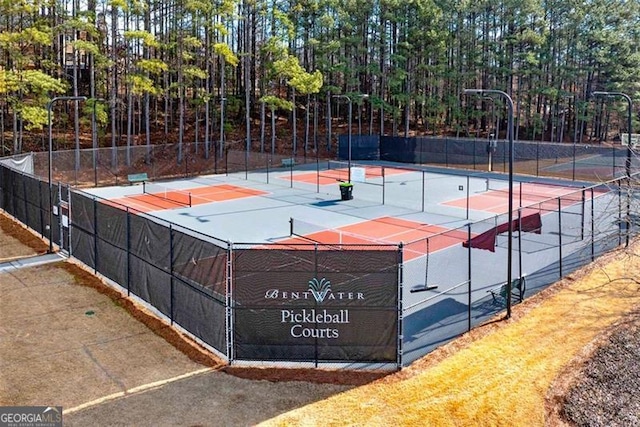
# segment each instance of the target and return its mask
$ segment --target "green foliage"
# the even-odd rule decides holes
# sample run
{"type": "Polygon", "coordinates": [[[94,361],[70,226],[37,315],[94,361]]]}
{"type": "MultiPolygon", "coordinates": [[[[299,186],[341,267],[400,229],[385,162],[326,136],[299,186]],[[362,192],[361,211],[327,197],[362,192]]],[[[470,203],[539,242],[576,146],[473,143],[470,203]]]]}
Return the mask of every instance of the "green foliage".
{"type": "Polygon", "coordinates": [[[129,9],[131,13],[138,15],[143,15],[144,13],[148,8],[148,3],[144,0],[129,0],[129,9]]]}
{"type": "Polygon", "coordinates": [[[110,0],[106,3],[112,8],[115,8],[120,10],[127,11],[128,9],[128,5],[126,0],[110,0]]]}
{"type": "Polygon", "coordinates": [[[272,95],[268,95],[260,98],[259,102],[263,103],[269,107],[269,108],[278,109],[289,111],[292,111],[294,107],[293,103],[284,99],[272,95]]]}
{"type": "Polygon", "coordinates": [[[24,92],[34,94],[38,96],[45,95],[51,93],[64,93],[67,89],[67,84],[61,80],[52,77],[39,70],[27,70],[19,74],[21,85],[20,89],[24,92]]]}
{"type": "Polygon", "coordinates": [[[208,77],[208,75],[206,71],[200,68],[192,66],[186,66],[188,67],[184,67],[183,72],[187,77],[200,79],[204,79],[208,77]]]}
{"type": "Polygon", "coordinates": [[[52,32],[48,29],[41,29],[30,27],[18,32],[4,32],[0,33],[0,48],[10,50],[14,49],[18,46],[27,44],[28,45],[47,45],[51,43],[52,37],[52,32]]]}
{"type": "Polygon", "coordinates": [[[136,65],[142,70],[151,74],[159,75],[163,72],[167,71],[170,67],[164,61],[157,59],[150,59],[148,60],[144,59],[137,62],[136,65]]]}
{"type": "Polygon", "coordinates": [[[73,31],[73,30],[85,32],[93,37],[98,37],[99,33],[97,29],[93,23],[81,18],[72,18],[66,20],[60,25],[59,29],[63,31],[73,31]]]}
{"type": "Polygon", "coordinates": [[[200,13],[206,14],[210,13],[213,9],[213,4],[210,2],[199,0],[187,0],[185,4],[185,8],[188,12],[193,13],[199,12],[200,13]]]}
{"type": "Polygon", "coordinates": [[[125,31],[124,36],[125,40],[141,40],[145,46],[150,47],[158,47],[160,43],[156,40],[154,35],[148,32],[144,31],[125,31]]]}
{"type": "Polygon", "coordinates": [[[284,39],[289,38],[293,38],[295,34],[295,27],[293,23],[285,13],[276,8],[273,11],[273,16],[276,21],[280,24],[276,27],[284,30],[284,33],[279,35],[284,39]]]}
{"type": "Polygon", "coordinates": [[[95,107],[96,123],[100,126],[104,127],[108,122],[108,105],[104,103],[94,99],[89,98],[82,106],[82,111],[84,116],[91,117],[94,112],[94,105],[95,107]]]}
{"type": "Polygon", "coordinates": [[[226,63],[230,65],[235,67],[239,64],[239,60],[237,56],[233,52],[229,46],[225,43],[215,43],[214,46],[214,52],[218,55],[224,57],[226,63]]]}
{"type": "Polygon", "coordinates": [[[307,94],[318,93],[322,87],[323,83],[323,76],[320,71],[316,71],[313,73],[307,73],[300,65],[297,57],[291,55],[287,55],[282,59],[278,60],[273,63],[273,67],[275,74],[287,78],[287,84],[294,88],[297,91],[303,94],[307,94]]]}
{"type": "Polygon", "coordinates": [[[131,86],[132,92],[136,95],[142,95],[146,93],[157,95],[161,93],[160,89],[155,86],[153,80],[146,76],[139,74],[132,74],[127,77],[127,81],[131,86]]]}
{"type": "Polygon", "coordinates": [[[30,131],[42,129],[46,125],[48,124],[48,110],[41,106],[22,105],[18,110],[22,119],[25,124],[25,129],[30,131]]]}
{"type": "Polygon", "coordinates": [[[273,67],[276,73],[289,79],[290,79],[304,72],[303,68],[300,65],[297,57],[291,55],[287,55],[282,59],[278,60],[273,63],[273,67]]]}
{"type": "Polygon", "coordinates": [[[296,75],[291,78],[288,83],[300,93],[303,94],[314,94],[319,92],[323,84],[323,76],[320,71],[316,71],[313,73],[309,73],[303,72],[296,75]]]}
{"type": "Polygon", "coordinates": [[[86,52],[91,54],[95,56],[101,55],[100,47],[97,44],[83,40],[78,40],[71,43],[75,50],[86,52]]]}
{"type": "Polygon", "coordinates": [[[195,37],[191,36],[187,37],[182,38],[182,42],[185,47],[190,48],[201,48],[202,46],[202,41],[199,39],[195,37]]]}
{"type": "Polygon", "coordinates": [[[20,87],[20,82],[18,76],[15,72],[9,71],[0,68],[0,95],[6,94],[18,91],[20,87]]]}

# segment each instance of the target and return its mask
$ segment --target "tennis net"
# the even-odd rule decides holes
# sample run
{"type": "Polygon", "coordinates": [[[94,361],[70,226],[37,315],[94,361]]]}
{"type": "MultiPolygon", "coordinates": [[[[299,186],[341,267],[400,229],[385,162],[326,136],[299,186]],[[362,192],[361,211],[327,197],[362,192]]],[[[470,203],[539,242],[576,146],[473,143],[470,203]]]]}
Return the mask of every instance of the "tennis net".
{"type": "Polygon", "coordinates": [[[325,227],[294,218],[290,218],[291,235],[315,243],[328,246],[396,246],[398,243],[376,239],[371,237],[336,229],[328,229],[325,227]]]}
{"type": "Polygon", "coordinates": [[[191,193],[183,190],[172,189],[156,183],[143,182],[143,193],[169,201],[174,203],[191,207],[192,205],[192,200],[191,193]]]}
{"type": "MultiPolygon", "coordinates": [[[[376,165],[368,165],[358,164],[352,161],[351,166],[353,168],[363,168],[366,172],[366,176],[370,178],[380,177],[384,175],[384,166],[376,165]]],[[[340,171],[347,174],[349,169],[349,162],[337,160],[329,160],[327,163],[327,169],[334,171],[340,171]]]]}
{"type": "MultiPolygon", "coordinates": [[[[564,200],[571,200],[575,202],[580,202],[584,194],[582,189],[556,185],[545,183],[524,183],[520,182],[514,184],[513,193],[515,199],[526,199],[530,201],[538,201],[543,202],[560,198],[564,200]]],[[[486,191],[491,192],[509,194],[508,184],[506,184],[502,181],[495,181],[487,178],[486,183],[486,191]]]]}

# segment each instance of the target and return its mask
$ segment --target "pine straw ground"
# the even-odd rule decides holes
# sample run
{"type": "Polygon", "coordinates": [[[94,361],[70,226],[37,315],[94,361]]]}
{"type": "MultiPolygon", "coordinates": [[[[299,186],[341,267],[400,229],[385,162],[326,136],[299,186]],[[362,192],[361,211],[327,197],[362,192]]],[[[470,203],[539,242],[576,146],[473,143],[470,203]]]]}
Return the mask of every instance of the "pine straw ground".
{"type": "MultiPolygon", "coordinates": [[[[106,294],[155,332],[196,361],[245,378],[284,381],[292,380],[360,385],[356,388],[281,415],[262,424],[275,426],[304,425],[314,426],[375,425],[466,426],[497,425],[520,426],[564,425],[621,426],[640,425],[640,400],[636,396],[640,383],[640,284],[635,278],[640,270],[640,241],[636,241],[629,248],[609,254],[514,308],[512,319],[491,322],[442,347],[398,373],[387,375],[376,373],[232,368],[222,366],[218,360],[162,322],[134,305],[90,274],[71,264],[66,268],[76,276],[79,285],[92,287],[106,294]]],[[[42,242],[0,213],[1,231],[27,244],[37,253],[43,250],[42,242]]]]}

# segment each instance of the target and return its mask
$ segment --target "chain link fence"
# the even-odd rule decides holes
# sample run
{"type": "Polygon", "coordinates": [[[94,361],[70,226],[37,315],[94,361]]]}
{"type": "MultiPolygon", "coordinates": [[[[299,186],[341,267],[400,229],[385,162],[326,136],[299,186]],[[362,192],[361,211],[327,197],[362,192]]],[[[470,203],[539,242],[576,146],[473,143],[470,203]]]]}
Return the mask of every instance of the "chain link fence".
{"type": "MultiPolygon", "coordinates": [[[[525,297],[531,296],[607,251],[627,243],[639,228],[637,175],[586,187],[555,197],[535,199],[520,196],[516,186],[512,249],[509,255],[507,214],[469,221],[465,226],[397,246],[381,244],[374,248],[352,245],[299,244],[291,246],[226,242],[101,199],[57,182],[49,183],[0,162],[0,208],[42,236],[151,307],[170,322],[186,330],[213,351],[232,362],[267,360],[281,367],[297,361],[314,367],[323,364],[384,364],[401,367],[505,310],[505,301],[500,292],[509,258],[514,278],[526,277],[525,297]]],[[[419,188],[430,182],[416,179],[419,188]]],[[[251,157],[257,159],[256,167],[268,158],[251,157]]],[[[462,184],[468,188],[467,177],[460,177],[462,184]]]]}

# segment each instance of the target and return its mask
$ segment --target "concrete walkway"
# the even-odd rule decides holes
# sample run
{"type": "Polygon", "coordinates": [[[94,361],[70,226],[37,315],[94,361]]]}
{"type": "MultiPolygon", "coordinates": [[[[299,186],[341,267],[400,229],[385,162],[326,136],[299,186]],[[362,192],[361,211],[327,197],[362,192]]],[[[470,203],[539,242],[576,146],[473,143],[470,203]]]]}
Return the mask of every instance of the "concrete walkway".
{"type": "Polygon", "coordinates": [[[51,253],[53,254],[48,254],[26,257],[7,262],[0,263],[0,273],[7,272],[27,267],[31,267],[55,262],[68,258],[65,254],[57,253],[51,253]]]}

